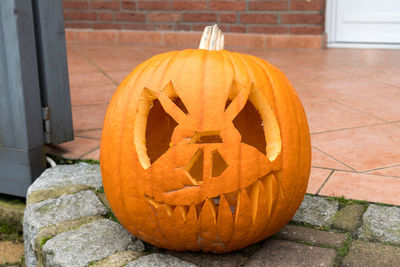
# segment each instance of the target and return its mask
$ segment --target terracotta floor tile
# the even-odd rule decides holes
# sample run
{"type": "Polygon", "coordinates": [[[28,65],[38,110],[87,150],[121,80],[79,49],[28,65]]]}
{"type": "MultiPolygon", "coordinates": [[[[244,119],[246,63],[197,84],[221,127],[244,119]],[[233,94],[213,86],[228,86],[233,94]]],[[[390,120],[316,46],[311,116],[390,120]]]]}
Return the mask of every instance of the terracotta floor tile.
{"type": "Polygon", "coordinates": [[[78,87],[95,86],[100,85],[114,85],[114,83],[107,77],[102,73],[99,71],[95,71],[97,72],[81,73],[71,73],[69,76],[70,82],[70,86],[71,88],[78,87]]]}
{"type": "Polygon", "coordinates": [[[120,84],[127,75],[133,70],[127,69],[128,70],[120,71],[108,71],[107,74],[115,83],[120,84]]]}
{"type": "Polygon", "coordinates": [[[368,173],[379,175],[387,176],[391,176],[400,178],[400,166],[394,166],[396,167],[391,167],[377,170],[373,171],[371,171],[368,173]]]}
{"type": "Polygon", "coordinates": [[[327,169],[315,168],[311,168],[311,171],[308,185],[307,189],[307,193],[312,194],[316,194],[324,182],[332,171],[327,169]]]}
{"type": "Polygon", "coordinates": [[[97,104],[95,105],[90,105],[75,107],[72,108],[73,126],[75,131],[83,130],[87,130],[100,129],[103,127],[103,122],[107,107],[107,104],[97,104]]]}
{"type": "Polygon", "coordinates": [[[78,106],[94,104],[107,103],[109,102],[117,87],[117,86],[113,84],[107,85],[90,86],[84,87],[71,87],[71,100],[72,106],[78,106]]]}
{"type": "Polygon", "coordinates": [[[82,157],[82,159],[88,159],[99,160],[100,158],[100,148],[95,149],[94,151],[90,152],[82,157]]]}
{"type": "Polygon", "coordinates": [[[387,121],[395,121],[400,120],[400,87],[393,90],[394,91],[384,92],[376,95],[352,97],[341,101],[347,104],[362,111],[387,121]]]}
{"type": "Polygon", "coordinates": [[[84,130],[80,131],[76,131],[75,130],[74,135],[78,137],[82,137],[87,138],[100,140],[101,136],[102,130],[84,130]]]}
{"type": "Polygon", "coordinates": [[[338,170],[351,170],[350,168],[335,160],[314,148],[312,148],[312,163],[311,163],[313,167],[320,167],[333,169],[338,170]]]}
{"type": "Polygon", "coordinates": [[[372,80],[367,77],[355,76],[347,76],[349,77],[337,78],[318,78],[304,85],[306,89],[308,89],[322,96],[333,99],[338,100],[345,100],[351,97],[378,97],[382,95],[396,92],[399,90],[394,87],[381,82],[379,82],[372,80]]]}
{"type": "Polygon", "coordinates": [[[391,69],[387,68],[373,74],[374,75],[368,76],[372,79],[385,83],[387,83],[400,88],[400,77],[399,73],[400,63],[399,66],[390,68],[391,69]]]}
{"type": "Polygon", "coordinates": [[[75,136],[74,141],[65,143],[59,145],[51,146],[46,146],[46,153],[53,155],[56,155],[61,156],[65,158],[72,159],[77,159],[90,152],[100,145],[100,141],[98,140],[88,139],[86,138],[76,137],[75,136]]]}
{"type": "Polygon", "coordinates": [[[400,179],[382,176],[366,174],[345,172],[335,171],[322,189],[319,194],[329,196],[344,196],[345,198],[363,200],[374,202],[379,202],[391,204],[400,205],[400,179]]]}
{"type": "Polygon", "coordinates": [[[315,80],[319,81],[314,83],[317,84],[326,80],[336,80],[341,79],[350,75],[347,73],[325,68],[321,66],[313,67],[306,67],[302,64],[295,66],[289,65],[291,66],[284,66],[280,67],[278,63],[278,66],[295,86],[303,86],[309,89],[307,86],[309,83],[313,83],[315,80]]]}
{"type": "Polygon", "coordinates": [[[96,72],[97,70],[96,66],[94,65],[87,59],[83,56],[76,52],[70,51],[69,49],[67,59],[68,65],[68,69],[70,74],[81,73],[96,72]]]}
{"type": "Polygon", "coordinates": [[[141,63],[145,61],[147,58],[143,58],[143,60],[125,58],[124,60],[119,59],[121,58],[108,56],[104,57],[99,56],[95,56],[91,58],[92,62],[98,66],[101,70],[105,72],[114,71],[124,71],[128,70],[131,71],[137,66],[141,63]]]}
{"type": "Polygon", "coordinates": [[[320,97],[315,97],[311,99],[303,97],[302,102],[305,109],[311,133],[323,132],[331,130],[349,128],[358,126],[369,125],[379,123],[382,121],[357,111],[333,101],[320,97]]]}
{"type": "Polygon", "coordinates": [[[337,131],[312,135],[312,142],[313,146],[321,150],[351,167],[359,171],[364,171],[377,168],[395,165],[400,163],[400,128],[389,124],[371,126],[359,128],[337,131]]]}

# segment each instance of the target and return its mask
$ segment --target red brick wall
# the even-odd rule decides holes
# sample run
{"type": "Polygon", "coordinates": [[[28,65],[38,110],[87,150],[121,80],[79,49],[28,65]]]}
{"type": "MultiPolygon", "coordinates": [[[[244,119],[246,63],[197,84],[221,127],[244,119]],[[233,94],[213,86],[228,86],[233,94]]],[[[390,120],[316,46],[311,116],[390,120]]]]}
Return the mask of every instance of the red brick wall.
{"type": "Polygon", "coordinates": [[[224,32],[241,32],[275,34],[311,34],[318,35],[324,33],[325,0],[205,0],[160,0],[156,1],[150,0],[108,0],[104,1],[94,0],[63,0],[65,24],[67,28],[114,29],[147,30],[202,31],[205,26],[217,23],[224,32]]]}

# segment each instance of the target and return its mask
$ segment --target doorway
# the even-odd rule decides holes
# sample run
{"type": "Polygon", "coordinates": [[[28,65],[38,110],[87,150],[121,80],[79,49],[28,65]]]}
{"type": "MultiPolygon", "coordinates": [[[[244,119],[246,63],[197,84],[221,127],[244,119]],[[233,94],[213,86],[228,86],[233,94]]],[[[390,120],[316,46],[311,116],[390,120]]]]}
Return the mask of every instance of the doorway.
{"type": "Polygon", "coordinates": [[[366,48],[385,48],[400,49],[400,0],[327,0],[326,15],[326,28],[328,47],[343,47],[366,48]]]}

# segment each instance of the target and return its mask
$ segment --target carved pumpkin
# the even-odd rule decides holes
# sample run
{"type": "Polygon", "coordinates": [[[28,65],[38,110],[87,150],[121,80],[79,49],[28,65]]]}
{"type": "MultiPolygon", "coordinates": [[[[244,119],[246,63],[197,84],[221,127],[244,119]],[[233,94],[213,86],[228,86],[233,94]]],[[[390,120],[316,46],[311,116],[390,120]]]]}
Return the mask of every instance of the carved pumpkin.
{"type": "Polygon", "coordinates": [[[205,29],[200,48],[169,52],[154,56],[134,69],[119,86],[109,105],[105,119],[101,143],[101,168],[106,195],[117,218],[132,234],[156,246],[174,250],[183,250],[225,252],[239,249],[264,239],[275,233],[291,219],[303,199],[308,181],[311,156],[309,131],[304,111],[292,85],[281,71],[264,60],[253,56],[222,50],[223,39],[218,27],[205,29]]]}

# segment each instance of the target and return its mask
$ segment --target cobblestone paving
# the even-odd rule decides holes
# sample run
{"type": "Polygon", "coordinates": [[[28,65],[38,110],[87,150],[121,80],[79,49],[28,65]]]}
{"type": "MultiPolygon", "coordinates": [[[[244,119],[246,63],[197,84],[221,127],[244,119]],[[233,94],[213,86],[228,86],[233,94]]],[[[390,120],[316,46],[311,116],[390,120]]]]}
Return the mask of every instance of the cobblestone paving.
{"type": "MultiPolygon", "coordinates": [[[[57,192],[56,198],[44,200],[29,204],[25,216],[24,235],[32,239],[32,253],[26,250],[25,259],[29,266],[36,266],[37,262],[49,266],[171,266],[230,266],[400,266],[400,245],[398,241],[400,226],[399,207],[351,200],[307,195],[293,221],[272,237],[259,243],[235,252],[219,255],[210,253],[188,252],[174,252],[156,248],[133,237],[122,227],[112,220],[112,214],[101,211],[107,207],[102,190],[98,185],[101,181],[100,173],[92,173],[95,186],[75,187],[80,183],[70,182],[75,186],[73,192],[65,186],[74,165],[51,170],[56,179],[49,178],[53,192],[57,192]],[[97,208],[96,215],[71,210],[75,208],[82,209],[73,200],[81,194],[89,192],[98,200],[90,199],[89,203],[104,203],[104,207],[97,208]],[[52,205],[43,205],[48,202],[60,205],[60,213],[70,209],[72,216],[54,220],[55,211],[52,205]],[[65,190],[64,194],[59,194],[59,190],[65,190]],[[77,188],[82,188],[82,191],[75,192],[77,188]],[[47,218],[48,222],[42,222],[43,218],[47,218]],[[47,208],[33,209],[38,206],[47,208]],[[71,207],[66,207],[70,203],[71,207]]],[[[13,256],[0,263],[0,266],[10,266],[19,262],[18,255],[21,250],[21,242],[0,240],[0,259],[13,256]],[[5,245],[11,249],[4,250],[5,245]]],[[[37,190],[45,190],[46,186],[35,186],[30,191],[31,195],[37,190]]],[[[96,166],[82,164],[79,168],[86,168],[93,170],[96,166]]],[[[73,181],[80,181],[73,176],[73,181]]]]}

